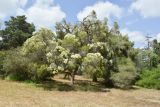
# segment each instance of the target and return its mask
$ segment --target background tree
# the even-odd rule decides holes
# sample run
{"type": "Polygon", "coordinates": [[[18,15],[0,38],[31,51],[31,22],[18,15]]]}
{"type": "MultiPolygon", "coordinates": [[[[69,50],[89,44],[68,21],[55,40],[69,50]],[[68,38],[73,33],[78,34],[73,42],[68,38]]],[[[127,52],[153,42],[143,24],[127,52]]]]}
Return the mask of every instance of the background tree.
{"type": "Polygon", "coordinates": [[[158,42],[155,38],[152,42],[152,47],[155,54],[158,55],[158,63],[160,63],[160,42],[158,42]]]}
{"type": "Polygon", "coordinates": [[[69,33],[73,33],[75,28],[77,27],[69,23],[68,23],[64,18],[62,22],[57,22],[55,27],[56,29],[57,38],[60,39],[64,39],[64,36],[69,33]]]}
{"type": "Polygon", "coordinates": [[[115,21],[113,26],[110,32],[114,35],[119,35],[120,33],[118,22],[115,21]]]}
{"type": "Polygon", "coordinates": [[[158,67],[159,61],[159,54],[160,56],[159,51],[160,51],[159,48],[160,46],[157,40],[156,39],[152,41],[149,41],[149,39],[146,40],[148,40],[148,44],[147,48],[141,49],[138,50],[138,53],[136,57],[136,63],[138,71],[143,71],[145,69],[149,69],[151,70],[153,68],[158,67]]]}
{"type": "Polygon", "coordinates": [[[11,17],[11,19],[10,20],[5,22],[5,29],[3,30],[1,30],[2,44],[1,49],[9,49],[13,47],[14,48],[19,47],[17,46],[22,46],[22,45],[27,39],[31,37],[33,32],[35,31],[35,27],[34,25],[29,23],[26,21],[26,17],[24,16],[18,16],[16,17],[11,17]]]}

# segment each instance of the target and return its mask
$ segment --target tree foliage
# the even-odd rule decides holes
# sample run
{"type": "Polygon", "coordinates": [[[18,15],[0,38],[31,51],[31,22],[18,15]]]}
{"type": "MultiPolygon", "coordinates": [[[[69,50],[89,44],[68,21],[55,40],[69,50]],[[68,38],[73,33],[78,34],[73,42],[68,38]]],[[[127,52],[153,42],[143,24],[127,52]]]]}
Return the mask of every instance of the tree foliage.
{"type": "Polygon", "coordinates": [[[17,46],[22,46],[22,45],[27,39],[31,37],[33,32],[35,31],[35,27],[34,25],[29,23],[26,21],[26,17],[24,16],[18,16],[16,17],[11,17],[11,19],[10,20],[5,22],[5,29],[0,31],[1,33],[2,40],[0,49],[9,49],[13,47],[14,48],[19,47],[17,46]]]}
{"type": "Polygon", "coordinates": [[[126,58],[122,57],[123,58],[119,58],[118,65],[119,72],[116,72],[111,75],[111,79],[115,87],[126,88],[130,88],[135,81],[135,80],[137,76],[136,70],[135,66],[133,62],[130,58],[126,58]]]}
{"type": "MultiPolygon", "coordinates": [[[[58,31],[57,36],[58,38],[57,43],[58,41],[58,46],[50,52],[47,54],[50,64],[51,68],[56,69],[56,73],[60,71],[69,72],[72,78],[74,78],[74,76],[79,69],[85,73],[90,75],[96,82],[96,77],[102,77],[105,79],[106,83],[112,80],[109,78],[111,77],[113,73],[111,72],[119,72],[123,71],[119,68],[118,63],[120,58],[123,57],[130,59],[129,60],[134,59],[136,53],[134,52],[133,43],[129,41],[127,36],[124,36],[120,33],[118,24],[119,23],[115,22],[113,28],[109,31],[107,24],[107,18],[102,21],[97,19],[96,14],[93,10],[93,12],[83,19],[83,21],[75,25],[71,25],[71,24],[64,21],[62,23],[58,23],[56,27],[58,31]],[[71,57],[71,56],[75,56],[78,55],[79,57],[78,61],[71,57]]],[[[133,65],[131,69],[130,68],[131,72],[135,72],[135,66],[133,65]]],[[[129,69],[129,68],[125,67],[127,68],[123,70],[129,69]]]]}
{"type": "Polygon", "coordinates": [[[28,39],[27,40],[23,45],[22,50],[22,54],[25,56],[30,57],[30,59],[33,59],[31,60],[37,63],[41,63],[45,64],[47,63],[47,59],[46,54],[57,45],[54,33],[51,32],[53,31],[43,28],[38,31],[39,32],[34,33],[32,37],[28,39]]]}
{"type": "MultiPolygon", "coordinates": [[[[4,66],[5,70],[6,70],[8,75],[13,74],[14,70],[18,76],[22,73],[22,78],[24,73],[28,79],[35,80],[43,80],[59,73],[63,73],[69,75],[71,80],[71,84],[74,84],[75,75],[80,72],[89,76],[96,82],[98,78],[103,78],[106,84],[112,83],[112,85],[119,87],[125,87],[130,86],[133,82],[136,76],[136,71],[135,66],[133,61],[135,61],[136,52],[133,47],[133,43],[129,41],[128,37],[120,33],[119,26],[117,22],[115,22],[113,28],[109,29],[108,25],[108,19],[106,18],[103,20],[99,20],[96,15],[96,11],[92,11],[89,15],[82,20],[82,21],[75,24],[70,24],[64,20],[56,24],[56,34],[50,30],[43,28],[33,34],[33,36],[29,38],[25,41],[23,45],[21,44],[14,46],[22,46],[19,50],[17,57],[13,58],[8,57],[4,66]],[[25,58],[27,62],[22,63],[25,58]],[[18,63],[15,65],[12,63],[18,63]],[[27,69],[22,69],[25,67],[27,69]],[[7,61],[9,62],[7,65],[7,61]],[[18,60],[14,59],[17,58],[18,60]]],[[[17,18],[12,18],[8,25],[5,29],[10,29],[10,23],[15,27],[14,22],[17,18]]],[[[33,28],[30,33],[28,29],[25,33],[31,34],[33,32],[33,28]]],[[[25,17],[18,17],[18,23],[20,19],[25,17]]],[[[20,29],[16,32],[21,31],[25,29],[20,29]]],[[[26,27],[22,24],[22,28],[26,27]]]]}
{"type": "Polygon", "coordinates": [[[91,76],[89,77],[92,77],[94,82],[97,82],[97,77],[101,77],[105,71],[106,69],[106,62],[102,55],[99,53],[89,53],[85,56],[87,57],[84,57],[82,65],[82,71],[89,75],[91,76]]]}

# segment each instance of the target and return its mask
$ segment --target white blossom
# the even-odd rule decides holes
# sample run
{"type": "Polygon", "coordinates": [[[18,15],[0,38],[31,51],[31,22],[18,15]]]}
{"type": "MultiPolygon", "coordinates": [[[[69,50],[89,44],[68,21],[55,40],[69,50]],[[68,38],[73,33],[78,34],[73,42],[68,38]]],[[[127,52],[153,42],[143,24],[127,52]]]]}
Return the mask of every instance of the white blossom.
{"type": "Polygon", "coordinates": [[[57,74],[58,72],[58,70],[53,70],[53,74],[57,74]]]}
{"type": "Polygon", "coordinates": [[[109,60],[110,63],[113,64],[113,60],[109,60]]]}
{"type": "Polygon", "coordinates": [[[58,70],[61,71],[65,70],[64,69],[63,67],[59,66],[58,65],[58,70]]]}
{"type": "Polygon", "coordinates": [[[46,56],[50,58],[51,56],[52,58],[52,53],[50,51],[49,54],[48,52],[46,56]]]}
{"type": "Polygon", "coordinates": [[[64,63],[67,64],[68,60],[69,59],[64,59],[64,63]]]}
{"type": "Polygon", "coordinates": [[[69,52],[66,50],[64,51],[62,51],[60,55],[62,57],[67,57],[69,52]]]}
{"type": "Polygon", "coordinates": [[[95,47],[94,46],[94,44],[88,44],[89,48],[95,47]]]}
{"type": "Polygon", "coordinates": [[[54,49],[62,51],[64,50],[64,48],[60,46],[56,46],[56,48],[54,49]]]}
{"type": "Polygon", "coordinates": [[[87,57],[99,58],[103,59],[103,56],[99,53],[89,53],[88,52],[87,57]]]}
{"type": "Polygon", "coordinates": [[[73,35],[69,33],[67,35],[66,34],[64,38],[66,39],[67,38],[75,38],[75,35],[73,35]]]}
{"type": "Polygon", "coordinates": [[[78,59],[82,58],[81,57],[81,55],[79,54],[78,54],[71,55],[71,58],[78,59]]]}
{"type": "Polygon", "coordinates": [[[51,62],[50,67],[54,69],[55,67],[56,69],[56,66],[53,62],[52,64],[51,62]]]}

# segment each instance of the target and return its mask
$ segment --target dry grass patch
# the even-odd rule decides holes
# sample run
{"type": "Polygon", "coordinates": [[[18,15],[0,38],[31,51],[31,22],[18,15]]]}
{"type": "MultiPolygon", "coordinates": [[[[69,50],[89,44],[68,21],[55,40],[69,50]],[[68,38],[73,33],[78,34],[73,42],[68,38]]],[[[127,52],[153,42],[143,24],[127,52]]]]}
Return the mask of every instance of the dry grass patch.
{"type": "MultiPolygon", "coordinates": [[[[95,91],[97,92],[93,91],[87,90],[89,91],[76,90],[72,90],[72,89],[67,91],[65,90],[55,91],[59,89],[54,89],[56,88],[64,85],[71,86],[69,84],[63,83],[63,85],[62,84],[61,82],[55,82],[56,85],[50,87],[51,92],[49,89],[48,89],[43,88],[46,86],[41,86],[35,87],[35,85],[31,84],[22,83],[6,81],[0,80],[0,107],[160,107],[160,91],[156,90],[140,89],[125,90],[113,89],[108,89],[111,90],[107,92],[95,91]]],[[[79,88],[75,88],[73,89],[77,89],[79,88]]],[[[67,87],[65,86],[62,88],[67,87]]]]}

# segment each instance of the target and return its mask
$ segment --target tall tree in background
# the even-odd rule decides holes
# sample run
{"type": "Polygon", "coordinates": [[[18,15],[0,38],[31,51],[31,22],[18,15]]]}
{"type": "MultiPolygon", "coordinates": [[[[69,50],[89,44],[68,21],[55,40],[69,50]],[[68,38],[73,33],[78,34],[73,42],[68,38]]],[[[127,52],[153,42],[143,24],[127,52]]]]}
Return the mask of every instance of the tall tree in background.
{"type": "Polygon", "coordinates": [[[159,43],[156,39],[154,40],[153,41],[152,45],[153,49],[154,53],[155,53],[160,56],[160,41],[159,43]]]}
{"type": "Polygon", "coordinates": [[[159,41],[155,39],[152,41],[152,45],[153,51],[157,56],[157,66],[160,62],[160,42],[157,42],[159,41]]]}
{"type": "Polygon", "coordinates": [[[138,71],[142,71],[146,68],[150,69],[151,70],[153,68],[158,67],[158,65],[160,61],[160,56],[159,58],[160,54],[160,43],[155,39],[152,41],[149,39],[152,38],[147,36],[146,39],[147,37],[147,44],[146,48],[142,49],[138,49],[138,53],[136,57],[136,66],[138,70],[138,71]]]}
{"type": "Polygon", "coordinates": [[[23,46],[22,45],[26,40],[32,36],[32,34],[35,30],[35,26],[32,24],[27,22],[26,19],[27,19],[26,16],[22,15],[24,16],[11,17],[11,19],[10,20],[5,22],[5,29],[0,31],[1,32],[2,42],[0,49],[6,49],[15,48],[19,46],[23,46]]]}
{"type": "Polygon", "coordinates": [[[68,23],[65,19],[61,22],[57,22],[55,26],[56,30],[57,38],[60,39],[64,39],[65,35],[69,33],[73,33],[73,32],[76,27],[76,25],[72,25],[71,23],[68,23]]]}

